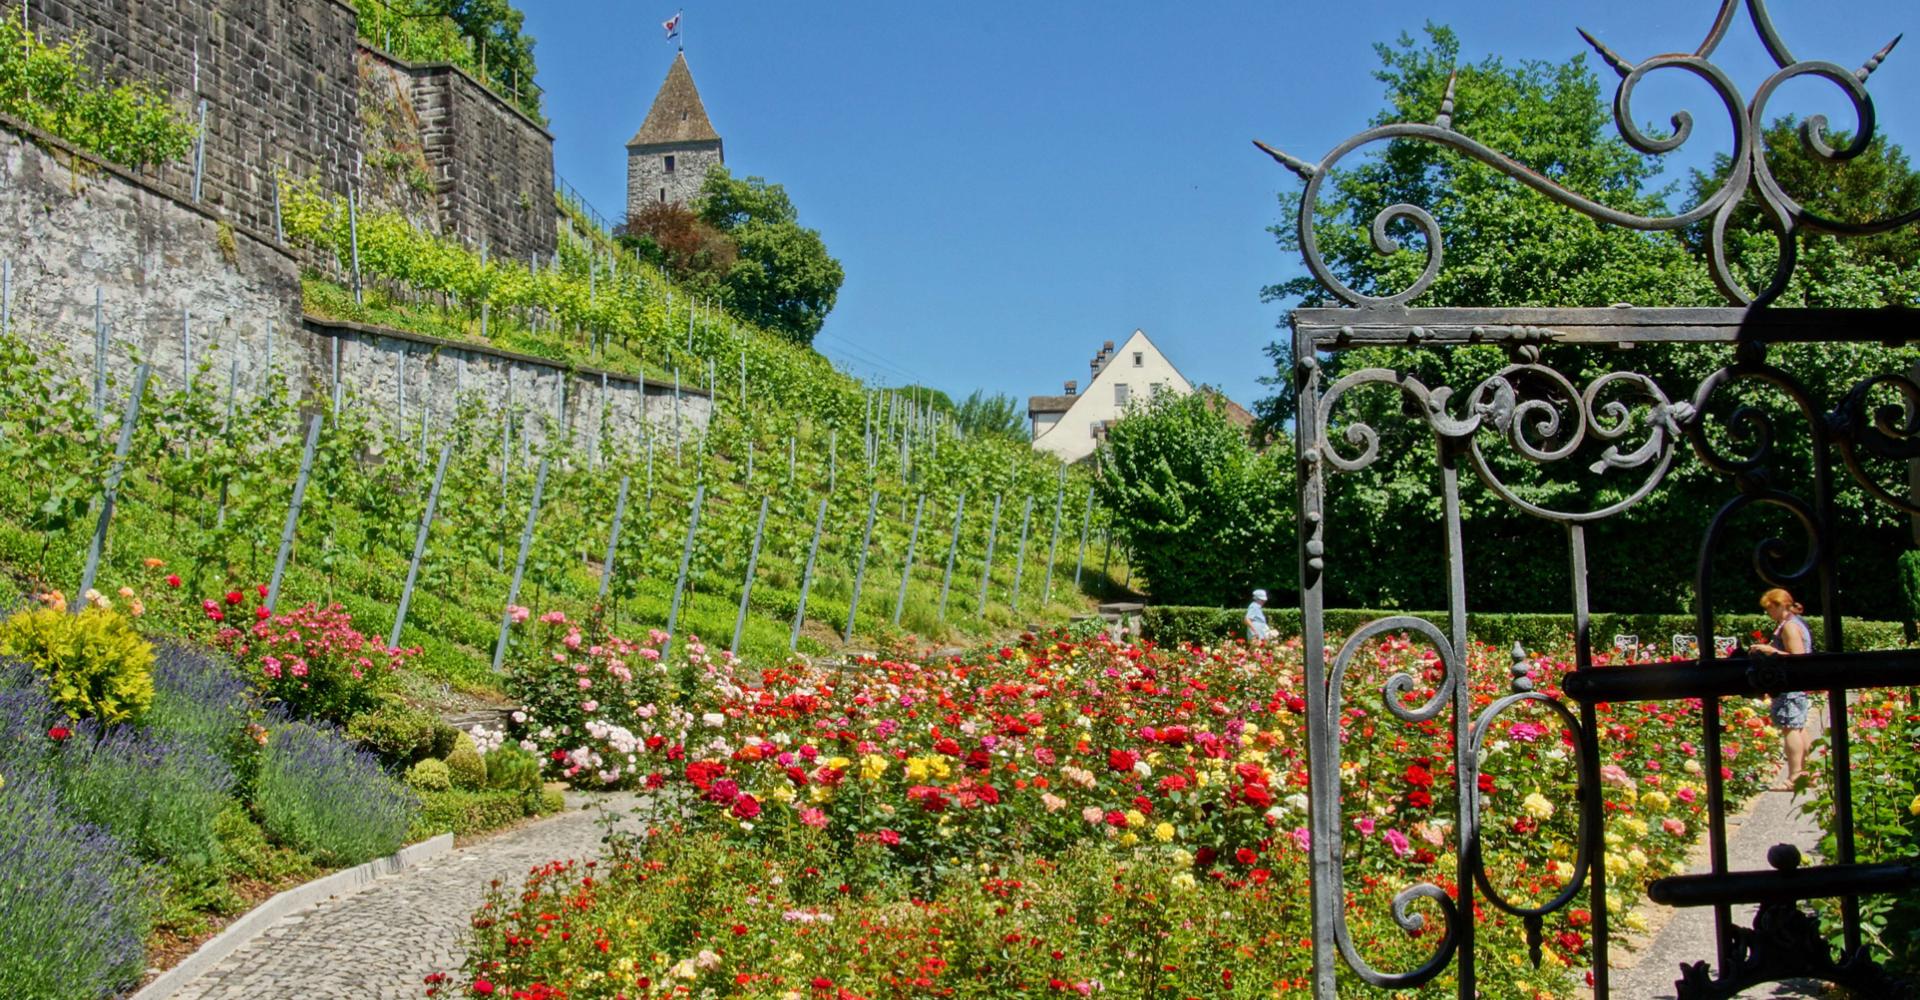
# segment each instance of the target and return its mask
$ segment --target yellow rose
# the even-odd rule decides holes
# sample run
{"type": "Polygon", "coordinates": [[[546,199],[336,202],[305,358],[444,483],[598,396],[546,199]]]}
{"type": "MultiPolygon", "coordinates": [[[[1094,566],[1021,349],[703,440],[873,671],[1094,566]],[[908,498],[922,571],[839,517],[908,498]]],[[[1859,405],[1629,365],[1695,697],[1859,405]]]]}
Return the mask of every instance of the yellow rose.
{"type": "Polygon", "coordinates": [[[1174,839],[1176,832],[1174,827],[1171,823],[1163,821],[1156,825],[1153,831],[1154,838],[1163,843],[1169,842],[1174,839]]]}
{"type": "Polygon", "coordinates": [[[1132,846],[1138,843],[1139,839],[1138,835],[1130,831],[1122,834],[1119,838],[1120,843],[1124,846],[1132,846]]]}
{"type": "Polygon", "coordinates": [[[862,780],[870,782],[879,780],[885,773],[891,761],[886,758],[873,753],[862,757],[860,773],[862,780]]]}
{"type": "Polygon", "coordinates": [[[852,762],[846,757],[838,756],[834,756],[827,761],[826,766],[831,769],[836,770],[845,770],[850,767],[852,762]]]}
{"type": "Polygon", "coordinates": [[[1920,795],[1916,795],[1909,807],[1909,812],[1913,815],[1920,816],[1920,795]]]}
{"type": "Polygon", "coordinates": [[[1553,804],[1543,796],[1536,792],[1527,795],[1522,804],[1522,809],[1530,816],[1539,821],[1545,821],[1553,815],[1555,810],[1553,804]]]}
{"type": "Polygon", "coordinates": [[[792,787],[786,784],[782,784],[774,789],[771,794],[771,798],[782,803],[790,803],[796,798],[795,793],[792,787]]]}
{"type": "Polygon", "coordinates": [[[1181,872],[1173,877],[1171,881],[1173,886],[1178,889],[1185,890],[1189,890],[1195,888],[1196,882],[1194,877],[1191,873],[1185,872],[1181,872]]]}
{"type": "Polygon", "coordinates": [[[1132,828],[1136,828],[1145,825],[1146,819],[1143,813],[1136,809],[1126,811],[1125,816],[1128,826],[1132,828]]]}
{"type": "Polygon", "coordinates": [[[906,777],[910,782],[923,783],[927,780],[929,773],[928,765],[925,758],[913,757],[906,762],[906,777]]]}

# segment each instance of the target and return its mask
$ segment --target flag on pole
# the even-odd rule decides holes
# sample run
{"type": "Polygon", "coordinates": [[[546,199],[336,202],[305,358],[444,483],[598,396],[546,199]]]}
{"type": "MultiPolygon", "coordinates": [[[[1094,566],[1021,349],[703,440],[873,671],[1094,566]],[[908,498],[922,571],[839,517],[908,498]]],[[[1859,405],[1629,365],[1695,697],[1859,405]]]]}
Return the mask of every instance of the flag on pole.
{"type": "Polygon", "coordinates": [[[677,12],[672,17],[663,22],[667,40],[677,39],[680,35],[679,26],[681,18],[681,12],[677,12]]]}

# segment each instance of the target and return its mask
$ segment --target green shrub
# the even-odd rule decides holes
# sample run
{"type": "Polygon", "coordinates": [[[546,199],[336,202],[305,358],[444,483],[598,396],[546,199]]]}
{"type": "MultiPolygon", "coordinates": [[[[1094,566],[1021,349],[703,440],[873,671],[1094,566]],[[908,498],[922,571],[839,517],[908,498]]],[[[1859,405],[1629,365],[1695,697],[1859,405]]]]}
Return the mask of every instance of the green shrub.
{"type": "Polygon", "coordinates": [[[463,734],[461,730],[442,720],[434,717],[432,742],[427,756],[444,759],[453,752],[460,738],[463,734]]]}
{"type": "Polygon", "coordinates": [[[423,792],[443,792],[451,787],[450,769],[445,761],[429,758],[416,763],[405,773],[405,780],[411,787],[423,792]]]}
{"type": "Polygon", "coordinates": [[[500,790],[523,791],[538,790],[541,786],[541,768],[539,760],[530,753],[513,743],[505,743],[484,756],[487,787],[500,790]]]}
{"type": "Polygon", "coordinates": [[[422,809],[409,831],[409,836],[416,839],[451,832],[461,837],[481,833],[515,822],[529,814],[528,797],[522,793],[502,790],[471,790],[455,788],[450,790],[425,793],[422,798],[422,809]]]}
{"type": "Polygon", "coordinates": [[[88,67],[88,40],[81,34],[62,44],[48,45],[25,31],[15,18],[0,19],[0,110],[107,160],[134,168],[179,159],[190,150],[197,128],[173,105],[164,90],[142,83],[112,84],[94,79],[88,67]]]}
{"type": "MultiPolygon", "coordinates": [[[[1191,644],[1212,645],[1245,636],[1242,609],[1154,605],[1144,609],[1141,620],[1143,637],[1166,647],[1191,644]]],[[[1469,637],[1502,648],[1516,642],[1535,650],[1560,644],[1575,630],[1571,614],[1521,613],[1468,614],[1469,637]]],[[[1610,649],[1614,635],[1636,635],[1642,643],[1668,649],[1673,635],[1693,635],[1698,627],[1692,615],[1598,613],[1591,615],[1589,632],[1595,649],[1610,649]]],[[[1907,644],[1904,623],[1843,618],[1844,651],[1902,648],[1907,644]]],[[[1369,609],[1326,609],[1323,623],[1328,636],[1343,636],[1376,619],[1398,615],[1423,618],[1444,627],[1446,612],[1369,609]]],[[[1715,634],[1746,638],[1753,629],[1770,627],[1757,616],[1722,616],[1715,621],[1715,634]]],[[[1292,637],[1301,634],[1299,609],[1268,607],[1266,616],[1278,637],[1292,637]]],[[[1817,618],[1811,620],[1818,641],[1821,629],[1817,618]]]]}
{"type": "Polygon", "coordinates": [[[444,760],[454,787],[467,790],[481,789],[486,785],[488,777],[487,767],[470,736],[463,732],[458,735],[454,748],[444,760]]]}
{"type": "Polygon", "coordinates": [[[1900,556],[1899,561],[1901,588],[1906,604],[1908,622],[1920,622],[1920,550],[1909,550],[1900,556]]]}
{"type": "Polygon", "coordinates": [[[382,759],[389,767],[399,770],[430,756],[435,742],[437,720],[431,714],[397,702],[389,702],[373,712],[358,716],[348,722],[347,735],[382,759]]]}
{"type": "Polygon", "coordinates": [[[46,681],[54,704],[75,717],[95,719],[108,725],[140,719],[155,696],[152,677],[153,649],[121,615],[109,609],[90,607],[75,615],[51,606],[19,612],[0,624],[0,655],[14,656],[30,664],[46,681]]]}

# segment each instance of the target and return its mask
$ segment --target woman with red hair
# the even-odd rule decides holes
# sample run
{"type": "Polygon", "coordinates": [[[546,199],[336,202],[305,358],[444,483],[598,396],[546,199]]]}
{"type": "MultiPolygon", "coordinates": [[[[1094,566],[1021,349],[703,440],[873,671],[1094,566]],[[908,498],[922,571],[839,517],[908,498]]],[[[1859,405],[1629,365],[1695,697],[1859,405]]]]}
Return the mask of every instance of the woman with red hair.
{"type": "MultiPolygon", "coordinates": [[[[1768,642],[1754,644],[1748,651],[1762,655],[1803,655],[1813,650],[1811,630],[1801,616],[1805,610],[1785,589],[1773,588],[1760,597],[1761,607],[1775,623],[1775,628],[1768,642]]],[[[1769,716],[1781,732],[1787,767],[1786,784],[1774,790],[1791,790],[1804,769],[1808,740],[1806,729],[1810,703],[1806,692],[1795,691],[1773,694],[1769,716]]]]}

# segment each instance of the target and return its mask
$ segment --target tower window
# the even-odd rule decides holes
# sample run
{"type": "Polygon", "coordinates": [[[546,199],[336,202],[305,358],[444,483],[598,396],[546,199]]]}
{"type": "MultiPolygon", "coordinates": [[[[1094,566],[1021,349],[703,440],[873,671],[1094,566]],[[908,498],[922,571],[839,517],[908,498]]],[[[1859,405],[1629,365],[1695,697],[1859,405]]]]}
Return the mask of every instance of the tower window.
{"type": "Polygon", "coordinates": [[[1132,354],[1134,367],[1143,367],[1144,353],[1137,351],[1132,354]]]}
{"type": "Polygon", "coordinates": [[[674,173],[676,168],[676,159],[674,155],[666,155],[664,158],[664,172],[670,174],[674,173]]]}
{"type": "Polygon", "coordinates": [[[665,187],[659,189],[659,199],[661,203],[665,203],[667,200],[665,187]]]}
{"type": "Polygon", "coordinates": [[[1125,406],[1129,401],[1129,386],[1125,383],[1115,383],[1115,405],[1125,406]]]}

